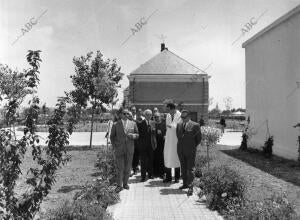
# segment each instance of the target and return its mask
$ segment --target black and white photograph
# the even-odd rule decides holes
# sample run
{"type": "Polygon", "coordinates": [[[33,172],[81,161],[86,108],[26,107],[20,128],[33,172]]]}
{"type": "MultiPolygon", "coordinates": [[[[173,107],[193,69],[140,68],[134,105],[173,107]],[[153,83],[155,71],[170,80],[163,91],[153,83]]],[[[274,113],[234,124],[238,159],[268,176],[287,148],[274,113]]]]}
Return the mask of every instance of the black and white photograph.
{"type": "Polygon", "coordinates": [[[0,220],[198,220],[300,220],[300,0],[94,0],[0,0],[0,220]]]}

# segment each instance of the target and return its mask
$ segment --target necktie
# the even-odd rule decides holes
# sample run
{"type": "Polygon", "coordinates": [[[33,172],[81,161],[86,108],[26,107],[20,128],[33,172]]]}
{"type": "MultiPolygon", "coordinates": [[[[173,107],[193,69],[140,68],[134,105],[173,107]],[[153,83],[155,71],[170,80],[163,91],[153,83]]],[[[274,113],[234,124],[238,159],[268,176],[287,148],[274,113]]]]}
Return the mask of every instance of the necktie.
{"type": "Polygon", "coordinates": [[[183,132],[185,132],[185,128],[186,124],[184,121],[183,126],[183,132]]]}

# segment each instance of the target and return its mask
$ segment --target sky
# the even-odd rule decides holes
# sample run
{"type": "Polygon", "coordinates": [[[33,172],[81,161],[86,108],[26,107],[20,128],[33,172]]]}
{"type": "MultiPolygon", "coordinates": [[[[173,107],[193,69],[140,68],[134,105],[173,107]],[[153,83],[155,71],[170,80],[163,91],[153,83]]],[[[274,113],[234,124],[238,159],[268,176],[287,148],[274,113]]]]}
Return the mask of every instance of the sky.
{"type": "Polygon", "coordinates": [[[14,69],[22,70],[29,67],[25,58],[28,50],[41,50],[41,57],[43,61],[40,70],[40,83],[38,94],[42,103],[46,102],[48,106],[54,106],[58,97],[64,95],[64,91],[69,91],[73,88],[70,77],[74,72],[73,57],[85,56],[88,52],[100,50],[105,58],[116,59],[118,64],[125,76],[121,83],[119,94],[120,102],[123,98],[122,92],[127,87],[129,82],[126,75],[160,52],[160,45],[163,41],[162,36],[168,49],[201,69],[205,69],[211,77],[209,83],[209,94],[213,99],[212,108],[217,104],[221,109],[225,109],[224,98],[232,97],[232,108],[245,107],[245,50],[241,45],[249,38],[295,7],[300,4],[300,0],[127,0],[54,0],[50,1],[42,0],[0,0],[0,63],[7,64],[14,69]],[[132,29],[140,20],[151,16],[143,26],[132,36],[132,29]],[[256,23],[242,35],[242,27],[252,20],[256,23]],[[26,24],[32,22],[26,29],[26,24]]]}

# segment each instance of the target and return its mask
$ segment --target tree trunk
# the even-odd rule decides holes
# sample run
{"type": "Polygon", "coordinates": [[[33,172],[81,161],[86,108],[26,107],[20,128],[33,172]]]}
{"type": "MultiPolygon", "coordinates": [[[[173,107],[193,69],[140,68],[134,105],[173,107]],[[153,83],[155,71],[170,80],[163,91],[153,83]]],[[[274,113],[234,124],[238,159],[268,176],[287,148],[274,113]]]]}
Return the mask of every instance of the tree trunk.
{"type": "Polygon", "coordinates": [[[92,145],[92,139],[93,131],[94,117],[94,109],[96,108],[92,107],[92,114],[91,123],[90,138],[90,146],[89,146],[91,149],[92,145]]]}

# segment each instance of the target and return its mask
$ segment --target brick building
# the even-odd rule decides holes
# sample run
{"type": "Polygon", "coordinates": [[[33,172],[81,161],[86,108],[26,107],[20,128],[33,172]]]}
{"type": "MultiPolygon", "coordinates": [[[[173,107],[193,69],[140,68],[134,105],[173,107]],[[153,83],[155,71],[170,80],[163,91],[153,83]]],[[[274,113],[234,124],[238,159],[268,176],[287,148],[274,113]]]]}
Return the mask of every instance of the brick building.
{"type": "Polygon", "coordinates": [[[166,99],[173,99],[177,104],[181,103],[184,108],[191,111],[193,120],[199,121],[201,114],[206,120],[208,113],[209,84],[208,82],[209,76],[200,69],[191,64],[187,61],[167,49],[164,44],[161,44],[161,52],[155,56],[132,72],[128,75],[129,82],[128,99],[128,105],[134,105],[138,108],[146,109],[147,108],[152,109],[157,106],[160,112],[164,112],[164,108],[163,101],[166,99]]]}

